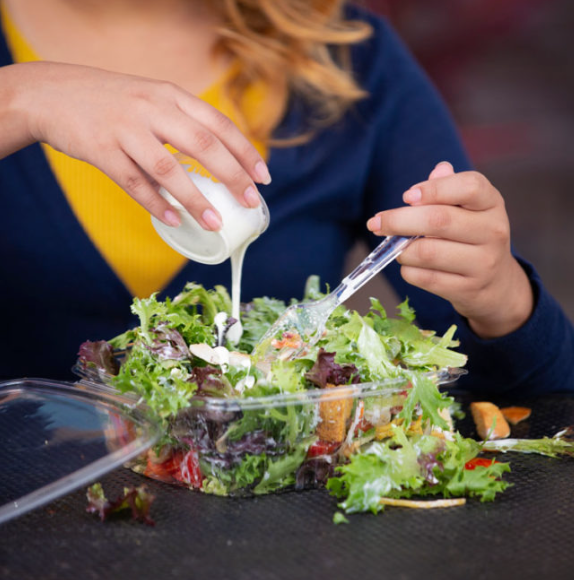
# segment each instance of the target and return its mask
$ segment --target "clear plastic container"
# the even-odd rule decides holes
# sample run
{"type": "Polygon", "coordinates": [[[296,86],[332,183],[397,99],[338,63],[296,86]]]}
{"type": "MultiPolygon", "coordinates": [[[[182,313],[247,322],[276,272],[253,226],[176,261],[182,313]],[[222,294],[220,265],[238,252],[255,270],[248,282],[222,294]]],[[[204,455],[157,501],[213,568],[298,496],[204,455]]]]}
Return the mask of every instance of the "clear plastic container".
{"type": "MultiPolygon", "coordinates": [[[[190,400],[190,405],[171,420],[160,445],[151,448],[129,463],[134,471],[164,482],[219,495],[234,496],[257,495],[293,489],[298,490],[322,486],[333,473],[336,466],[346,461],[349,455],[361,445],[371,440],[384,439],[391,434],[407,394],[408,383],[406,379],[394,379],[380,382],[310,390],[302,393],[277,395],[260,398],[220,398],[196,396],[190,400]]],[[[103,377],[88,369],[75,368],[84,375],[83,381],[95,388],[109,389],[108,377],[103,377]]],[[[452,382],[465,371],[455,369],[438,372],[436,378],[441,385],[452,382]]],[[[420,425],[413,424],[411,429],[420,429],[420,425]]]]}
{"type": "Polygon", "coordinates": [[[75,384],[36,379],[21,379],[0,383],[0,425],[2,472],[0,479],[0,523],[30,511],[93,481],[144,452],[156,442],[162,432],[138,409],[133,407],[129,398],[123,397],[112,390],[80,383],[75,384]]]}
{"type": "MultiPolygon", "coordinates": [[[[152,479],[218,495],[245,496],[320,487],[357,446],[367,441],[388,436],[406,397],[408,385],[404,379],[312,390],[294,394],[284,394],[260,398],[221,398],[194,396],[189,406],[162,428],[152,421],[145,407],[134,397],[119,394],[110,383],[110,377],[76,365],[76,371],[83,377],[78,383],[65,383],[39,379],[21,379],[0,383],[0,423],[2,474],[0,481],[0,523],[30,511],[80,487],[90,484],[122,464],[152,479]]],[[[441,384],[452,382],[466,371],[455,369],[438,372],[436,379],[441,384]]]]}

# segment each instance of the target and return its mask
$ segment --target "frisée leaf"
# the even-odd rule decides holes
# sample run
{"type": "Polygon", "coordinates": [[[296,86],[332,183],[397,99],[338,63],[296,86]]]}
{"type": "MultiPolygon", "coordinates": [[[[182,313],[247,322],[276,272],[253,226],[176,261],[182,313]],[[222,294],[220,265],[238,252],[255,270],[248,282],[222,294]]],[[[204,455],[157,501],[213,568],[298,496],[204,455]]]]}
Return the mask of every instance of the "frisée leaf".
{"type": "Polygon", "coordinates": [[[86,509],[87,512],[97,514],[103,522],[113,515],[127,510],[131,511],[132,518],[151,526],[155,525],[149,514],[151,506],[156,497],[147,490],[147,488],[144,484],[137,487],[128,487],[124,488],[123,493],[113,500],[108,500],[100,483],[94,483],[87,491],[87,495],[88,505],[86,509]]]}
{"type": "MultiPolygon", "coordinates": [[[[282,356],[263,361],[252,355],[254,345],[286,308],[285,302],[267,297],[257,298],[241,309],[242,339],[233,345],[225,341],[231,306],[229,295],[221,285],[210,290],[191,282],[174,299],[159,300],[157,294],[133,301],[132,312],[139,317],[139,325],[106,342],[82,345],[83,364],[96,365],[119,391],[135,394],[155,421],[166,429],[161,442],[136,468],[142,473],[170,483],[175,482],[218,495],[263,494],[291,487],[298,489],[326,483],[347,512],[383,510],[381,499],[403,498],[418,494],[481,493],[481,489],[496,487],[488,476],[469,475],[450,469],[458,479],[452,483],[439,475],[448,471],[449,444],[432,434],[448,427],[441,414],[453,401],[437,389],[437,371],[448,365],[463,366],[467,357],[455,352],[454,327],[441,337],[416,327],[414,312],[407,300],[399,306],[399,318],[389,318],[382,304],[373,298],[369,313],[363,316],[340,305],[328,319],[324,333],[314,346],[309,345],[298,359],[282,356]],[[121,349],[121,367],[113,369],[115,349],[121,349]],[[276,405],[266,405],[273,396],[282,402],[276,405]],[[336,386],[352,385],[344,395],[336,386]]],[[[291,331],[274,340],[279,356],[301,337],[291,331]]],[[[305,300],[321,299],[317,277],[307,284],[305,300]]]]}
{"type": "Polygon", "coordinates": [[[328,481],[327,487],[333,495],[342,501],[337,505],[348,513],[369,511],[376,513],[384,509],[383,498],[405,498],[441,495],[447,497],[477,496],[483,501],[492,501],[496,494],[503,491],[510,484],[500,479],[503,473],[510,471],[508,464],[493,462],[487,466],[466,469],[467,462],[478,455],[481,449],[478,443],[457,434],[453,441],[430,435],[408,436],[401,427],[395,427],[394,437],[386,441],[374,443],[360,453],[352,456],[349,463],[336,468],[340,475],[328,481]]]}
{"type": "Polygon", "coordinates": [[[490,440],[484,442],[483,444],[485,451],[531,453],[543,455],[556,458],[562,455],[574,457],[574,427],[571,426],[557,433],[552,437],[546,437],[538,439],[512,439],[490,440]]]}

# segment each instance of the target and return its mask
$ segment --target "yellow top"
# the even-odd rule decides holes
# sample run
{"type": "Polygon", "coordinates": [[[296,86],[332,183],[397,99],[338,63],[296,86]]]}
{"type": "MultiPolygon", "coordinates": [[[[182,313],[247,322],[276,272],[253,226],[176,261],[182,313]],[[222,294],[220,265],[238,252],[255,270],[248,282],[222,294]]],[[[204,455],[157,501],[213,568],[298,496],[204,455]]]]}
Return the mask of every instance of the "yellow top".
{"type": "MultiPolygon", "coordinates": [[[[43,149],[53,172],[78,220],[95,246],[132,295],[145,297],[164,288],[185,264],[186,259],[171,248],[159,237],[152,226],[149,214],[114,182],[98,169],[85,162],[77,160],[55,150],[48,145],[42,144],[43,149]]],[[[0,11],[6,39],[14,61],[18,63],[42,60],[28,44],[10,18],[4,6],[0,2],[0,11]]],[[[237,115],[223,91],[225,76],[199,96],[204,100],[238,123],[237,115]]],[[[261,100],[263,87],[255,85],[245,93],[243,114],[245,118],[254,118],[261,100]]],[[[262,143],[253,143],[264,157],[268,154],[262,143]]]]}

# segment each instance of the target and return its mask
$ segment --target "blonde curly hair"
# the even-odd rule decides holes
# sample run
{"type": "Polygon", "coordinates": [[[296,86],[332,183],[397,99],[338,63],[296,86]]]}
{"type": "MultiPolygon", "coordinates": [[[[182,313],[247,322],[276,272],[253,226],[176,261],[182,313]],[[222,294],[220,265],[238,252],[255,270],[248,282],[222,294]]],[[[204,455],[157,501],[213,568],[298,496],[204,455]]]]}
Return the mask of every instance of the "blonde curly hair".
{"type": "Polygon", "coordinates": [[[252,121],[247,129],[251,136],[270,145],[293,144],[307,141],[318,127],[331,124],[340,119],[353,103],[365,97],[366,93],[354,80],[349,64],[349,46],[367,39],[373,31],[366,22],[347,20],[343,11],[345,0],[205,0],[223,22],[218,48],[235,58],[240,64],[227,80],[226,89],[237,110],[242,111],[241,101],[247,87],[255,81],[262,81],[266,87],[264,100],[256,122],[252,121]],[[302,96],[309,105],[312,112],[307,126],[301,134],[277,141],[270,137],[284,116],[291,94],[302,96]]]}

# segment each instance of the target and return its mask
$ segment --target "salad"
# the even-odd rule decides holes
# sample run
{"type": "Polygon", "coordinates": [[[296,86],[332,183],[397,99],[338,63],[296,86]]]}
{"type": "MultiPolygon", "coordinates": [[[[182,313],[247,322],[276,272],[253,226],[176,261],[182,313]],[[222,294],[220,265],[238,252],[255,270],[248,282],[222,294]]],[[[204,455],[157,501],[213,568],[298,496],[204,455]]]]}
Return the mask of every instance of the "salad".
{"type": "MultiPolygon", "coordinates": [[[[284,302],[263,296],[242,307],[243,334],[236,344],[229,340],[231,300],[223,286],[209,290],[190,282],[176,298],[158,301],[156,296],[134,300],[131,311],[139,317],[140,325],[110,340],[83,343],[78,361],[82,372],[130,395],[164,426],[162,440],[134,463],[133,469],[155,479],[222,496],[256,495],[325,485],[345,512],[380,511],[387,505],[417,505],[426,500],[425,507],[457,504],[469,497],[491,500],[509,485],[500,478],[509,470],[508,464],[479,457],[483,445],[456,432],[449,416],[455,402],[438,387],[461,374],[467,356],[458,352],[454,325],[442,336],[418,328],[408,300],[399,305],[396,318],[389,317],[379,301],[371,298],[371,309],[364,317],[340,305],[329,319],[323,337],[292,361],[287,354],[303,340],[295,332],[284,332],[272,341],[276,353],[270,360],[251,355],[260,338],[287,306],[284,302]]],[[[316,300],[322,296],[316,276],[307,282],[304,300],[316,300]]],[[[343,514],[338,512],[334,521],[345,521],[343,514]]]]}

